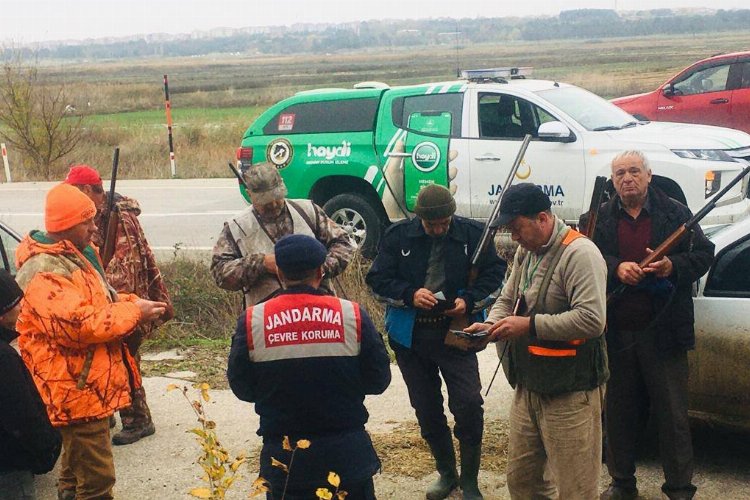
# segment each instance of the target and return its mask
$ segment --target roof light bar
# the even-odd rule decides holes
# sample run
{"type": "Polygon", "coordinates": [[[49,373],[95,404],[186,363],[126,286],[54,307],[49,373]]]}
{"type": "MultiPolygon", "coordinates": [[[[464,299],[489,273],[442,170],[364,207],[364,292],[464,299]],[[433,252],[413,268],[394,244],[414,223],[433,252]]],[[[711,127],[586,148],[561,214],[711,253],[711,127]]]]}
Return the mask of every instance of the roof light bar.
{"type": "Polygon", "coordinates": [[[533,67],[504,67],[500,68],[494,68],[467,70],[461,70],[461,77],[468,80],[488,80],[501,79],[505,80],[510,79],[524,78],[531,75],[533,67]]]}

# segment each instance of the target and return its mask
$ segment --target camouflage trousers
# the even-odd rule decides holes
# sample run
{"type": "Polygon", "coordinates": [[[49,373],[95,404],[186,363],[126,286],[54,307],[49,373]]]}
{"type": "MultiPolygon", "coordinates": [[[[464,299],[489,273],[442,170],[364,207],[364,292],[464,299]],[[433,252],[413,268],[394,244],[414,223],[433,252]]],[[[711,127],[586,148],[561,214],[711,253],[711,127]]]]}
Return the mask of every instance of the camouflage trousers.
{"type": "MultiPolygon", "coordinates": [[[[152,417],[146,401],[146,395],[145,390],[142,386],[141,388],[131,390],[132,406],[120,410],[120,415],[122,422],[123,429],[141,429],[152,424],[152,417]]],[[[138,328],[134,333],[127,337],[125,341],[129,351],[135,360],[137,369],[140,374],[140,364],[141,360],[140,351],[140,347],[145,337],[144,333],[138,328]]]]}

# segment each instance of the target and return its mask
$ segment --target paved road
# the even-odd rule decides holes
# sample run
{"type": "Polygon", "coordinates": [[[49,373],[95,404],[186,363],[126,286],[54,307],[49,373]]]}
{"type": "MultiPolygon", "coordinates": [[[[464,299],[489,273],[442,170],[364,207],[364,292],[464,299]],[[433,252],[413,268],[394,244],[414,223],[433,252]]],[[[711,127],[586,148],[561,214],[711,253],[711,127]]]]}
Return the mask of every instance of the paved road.
{"type": "MultiPolygon", "coordinates": [[[[139,200],[142,210],[140,219],[151,246],[160,254],[170,253],[176,244],[189,251],[207,251],[211,249],[220,231],[224,220],[246,207],[246,203],[239,193],[236,180],[227,178],[222,179],[156,180],[122,180],[117,182],[117,193],[139,200]]],[[[7,223],[22,234],[32,229],[43,227],[44,194],[56,183],[48,182],[22,183],[0,184],[0,220],[7,223]]],[[[105,180],[105,188],[109,182],[105,180]]]]}

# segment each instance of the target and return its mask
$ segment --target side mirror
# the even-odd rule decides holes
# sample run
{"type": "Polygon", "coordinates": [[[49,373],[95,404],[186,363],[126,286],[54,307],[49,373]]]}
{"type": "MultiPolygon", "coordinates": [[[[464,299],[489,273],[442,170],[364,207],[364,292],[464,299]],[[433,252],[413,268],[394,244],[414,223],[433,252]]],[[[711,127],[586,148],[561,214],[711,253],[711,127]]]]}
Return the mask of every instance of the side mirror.
{"type": "Polygon", "coordinates": [[[561,122],[557,121],[552,121],[550,122],[546,122],[539,126],[538,132],[538,136],[542,141],[555,142],[571,142],[575,141],[575,136],[568,127],[561,122]]]}
{"type": "Polygon", "coordinates": [[[676,91],[674,85],[675,84],[669,84],[665,86],[664,86],[662,90],[663,95],[666,97],[670,97],[676,95],[676,91]]]}

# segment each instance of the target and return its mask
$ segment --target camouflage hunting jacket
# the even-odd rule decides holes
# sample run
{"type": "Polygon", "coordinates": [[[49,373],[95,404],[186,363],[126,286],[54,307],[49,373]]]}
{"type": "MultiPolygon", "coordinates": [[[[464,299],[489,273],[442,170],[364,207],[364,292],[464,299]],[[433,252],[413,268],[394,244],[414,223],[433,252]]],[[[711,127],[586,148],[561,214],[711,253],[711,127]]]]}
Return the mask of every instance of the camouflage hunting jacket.
{"type": "MultiPolygon", "coordinates": [[[[234,238],[228,220],[225,224],[213,250],[211,269],[214,279],[219,287],[228,290],[247,290],[271,276],[264,266],[264,252],[243,254],[234,238]]],[[[315,218],[310,220],[314,226],[310,228],[316,238],[324,244],[329,251],[323,267],[327,277],[331,278],[342,273],[352,258],[356,249],[356,245],[345,230],[329,218],[321,208],[307,200],[293,200],[300,208],[311,207],[315,218]]],[[[295,228],[290,210],[294,210],[288,202],[278,218],[271,220],[263,220],[263,226],[269,238],[274,242],[286,235],[304,232],[309,228],[295,228]]]]}
{"type": "MultiPolygon", "coordinates": [[[[141,210],[137,201],[116,193],[114,208],[118,217],[111,219],[117,223],[116,239],[113,256],[107,265],[105,272],[108,282],[117,292],[134,294],[143,299],[165,302],[169,305],[160,322],[168,321],[174,315],[170,297],[152,251],[147,241],[143,230],[138,220],[141,210]]],[[[98,230],[93,239],[93,243],[102,251],[105,237],[103,223],[104,214],[100,210],[95,219],[98,230]]],[[[139,332],[144,336],[149,334],[156,328],[156,322],[139,326],[139,332]]]]}
{"type": "Polygon", "coordinates": [[[102,419],[131,404],[131,379],[137,389],[141,382],[132,357],[122,340],[134,330],[141,316],[139,308],[134,302],[139,298],[131,294],[114,294],[105,281],[98,253],[90,245],[82,253],[69,241],[52,242],[44,233],[34,231],[19,244],[16,253],[16,262],[19,269],[17,280],[25,293],[17,325],[20,351],[47,409],[51,423],[55,426],[63,426],[77,422],[102,419]],[[78,384],[82,379],[85,383],[80,389],[78,384]]]}

